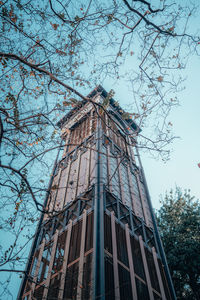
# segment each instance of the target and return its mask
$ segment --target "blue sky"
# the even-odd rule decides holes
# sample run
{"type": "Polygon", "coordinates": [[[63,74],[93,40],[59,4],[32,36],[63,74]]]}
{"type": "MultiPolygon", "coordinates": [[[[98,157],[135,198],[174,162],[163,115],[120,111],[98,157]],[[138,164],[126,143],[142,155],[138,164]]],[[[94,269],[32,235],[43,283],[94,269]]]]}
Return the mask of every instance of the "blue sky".
{"type": "Polygon", "coordinates": [[[159,207],[159,196],[160,194],[164,195],[166,190],[169,190],[177,185],[184,189],[191,189],[191,194],[200,199],[200,169],[197,165],[200,161],[200,96],[200,59],[198,57],[189,59],[188,65],[184,72],[187,77],[185,84],[186,89],[179,93],[180,106],[171,113],[171,118],[173,125],[173,130],[175,135],[181,138],[174,141],[172,147],[171,159],[165,163],[154,160],[147,154],[142,155],[143,164],[153,204],[155,208],[159,207]]]}

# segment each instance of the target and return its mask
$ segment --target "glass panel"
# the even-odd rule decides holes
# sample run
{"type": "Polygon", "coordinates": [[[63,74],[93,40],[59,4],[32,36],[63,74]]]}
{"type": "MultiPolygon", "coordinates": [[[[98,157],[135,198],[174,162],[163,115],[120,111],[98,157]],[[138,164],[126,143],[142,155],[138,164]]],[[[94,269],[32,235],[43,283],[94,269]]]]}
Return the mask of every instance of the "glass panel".
{"type": "Polygon", "coordinates": [[[105,297],[106,295],[105,299],[108,300],[115,300],[115,296],[114,281],[114,276],[113,265],[112,258],[107,256],[105,256],[105,297]]]}
{"type": "Polygon", "coordinates": [[[35,289],[34,294],[34,298],[38,300],[42,300],[43,296],[44,286],[39,286],[39,287],[35,289]]]}
{"type": "Polygon", "coordinates": [[[103,145],[101,151],[102,152],[101,156],[102,170],[102,175],[101,182],[107,185],[108,179],[107,164],[107,152],[105,147],[103,145]]]}
{"type": "MultiPolygon", "coordinates": [[[[97,159],[97,152],[93,150],[91,150],[90,157],[90,186],[94,184],[96,180],[96,169],[97,163],[96,165],[97,159]]],[[[94,144],[93,146],[92,144],[92,148],[95,148],[94,144]]]]}
{"type": "Polygon", "coordinates": [[[42,258],[39,269],[38,278],[37,277],[38,282],[42,282],[42,281],[46,280],[48,274],[48,270],[51,256],[52,244],[48,244],[50,245],[45,246],[45,248],[43,252],[42,258]]]}
{"type": "Polygon", "coordinates": [[[92,286],[91,282],[92,270],[92,252],[85,257],[85,260],[83,272],[83,284],[82,295],[81,299],[85,300],[86,299],[90,299],[91,290],[92,286]]]}
{"type": "Polygon", "coordinates": [[[140,197],[139,190],[138,186],[137,179],[134,173],[131,172],[131,183],[133,191],[133,196],[132,194],[134,205],[135,214],[140,217],[144,219],[142,206],[140,197]]]}
{"type": "Polygon", "coordinates": [[[93,213],[90,213],[87,218],[86,236],[85,245],[85,252],[86,252],[92,248],[93,246],[93,213]]]}
{"type": "Polygon", "coordinates": [[[80,246],[81,238],[82,224],[82,220],[81,220],[72,227],[71,239],[70,242],[69,259],[68,263],[70,263],[77,259],[80,255],[80,246]]]}
{"type": "Polygon", "coordinates": [[[131,246],[133,258],[133,262],[135,273],[144,280],[146,281],[144,270],[143,262],[141,252],[139,243],[134,237],[130,236],[131,246]]]}
{"type": "Polygon", "coordinates": [[[145,188],[143,183],[140,181],[141,191],[144,203],[144,205],[146,209],[146,212],[148,219],[149,224],[150,222],[149,226],[150,224],[152,228],[153,226],[153,225],[150,211],[149,206],[147,199],[145,188]]]}
{"type": "Polygon", "coordinates": [[[119,199],[121,198],[120,191],[119,173],[118,162],[116,158],[112,156],[111,158],[111,155],[109,159],[110,165],[110,172],[109,177],[112,184],[112,193],[116,195],[119,199]]]}
{"type": "Polygon", "coordinates": [[[59,273],[59,274],[50,280],[50,284],[49,286],[47,300],[59,299],[58,298],[60,284],[60,281],[61,273],[59,273]]]}
{"type": "Polygon", "coordinates": [[[125,230],[118,224],[116,222],[116,234],[117,246],[118,260],[119,260],[124,264],[127,266],[129,266],[128,261],[127,251],[126,242],[125,230]]]}
{"type": "MultiPolygon", "coordinates": [[[[133,299],[132,294],[132,290],[131,286],[130,275],[129,271],[128,271],[119,264],[118,265],[119,278],[120,288],[120,300],[122,300],[133,299]]],[[[137,299],[141,299],[143,298],[139,298],[137,299]]]]}
{"type": "Polygon", "coordinates": [[[126,151],[125,137],[124,136],[120,131],[121,130],[115,121],[114,121],[109,118],[109,126],[111,129],[109,130],[110,134],[110,136],[113,142],[118,146],[125,151],[126,151]]]}
{"type": "Polygon", "coordinates": [[[76,198],[75,197],[77,182],[77,178],[78,168],[77,161],[79,160],[76,160],[71,163],[70,173],[69,177],[67,190],[66,201],[67,203],[72,201],[76,198]]]}
{"type": "Polygon", "coordinates": [[[67,184],[68,172],[68,168],[66,168],[62,170],[59,184],[58,191],[57,195],[55,208],[56,210],[61,209],[62,209],[63,205],[64,205],[65,195],[67,184]]]}
{"type": "Polygon", "coordinates": [[[54,262],[52,270],[52,274],[56,273],[62,268],[64,255],[65,241],[67,233],[66,230],[65,232],[61,234],[58,238],[57,246],[55,255],[54,260],[54,262]]]}
{"type": "Polygon", "coordinates": [[[97,115],[95,111],[93,111],[92,114],[92,134],[96,129],[97,119],[97,115]]]}
{"type": "Polygon", "coordinates": [[[43,261],[41,261],[38,274],[38,279],[37,277],[38,282],[42,281],[40,280],[41,278],[43,267],[43,261]]]}
{"type": "Polygon", "coordinates": [[[36,268],[37,262],[38,260],[36,256],[34,259],[34,261],[32,267],[31,274],[32,278],[34,276],[36,268]]]}
{"type": "Polygon", "coordinates": [[[87,190],[88,181],[88,177],[89,175],[87,171],[89,167],[89,150],[88,150],[81,155],[80,164],[79,174],[78,185],[78,189],[77,196],[81,194],[82,193],[87,190]]]}
{"type": "Polygon", "coordinates": [[[78,275],[78,264],[79,264],[78,262],[67,268],[67,269],[65,281],[64,295],[63,299],[76,299],[77,293],[78,275]]]}
{"type": "Polygon", "coordinates": [[[57,175],[56,175],[53,180],[52,187],[51,192],[50,190],[50,195],[48,200],[47,209],[50,211],[52,211],[54,207],[56,199],[56,198],[58,187],[59,176],[57,175]]]}
{"type": "Polygon", "coordinates": [[[152,287],[159,292],[160,292],[156,270],[153,258],[153,255],[145,248],[146,257],[149,271],[151,282],[152,287]]]}
{"type": "Polygon", "coordinates": [[[125,166],[122,162],[120,166],[121,173],[122,185],[123,191],[124,201],[127,206],[132,207],[130,191],[129,186],[129,182],[128,177],[129,179],[127,166],[125,166]]]}
{"type": "Polygon", "coordinates": [[[137,293],[138,299],[150,300],[148,299],[150,299],[149,296],[148,289],[146,285],[141,281],[137,278],[136,279],[136,283],[137,293]]]}
{"type": "Polygon", "coordinates": [[[158,262],[159,266],[162,279],[162,280],[164,287],[165,293],[167,300],[171,300],[172,299],[170,295],[170,292],[168,284],[165,273],[164,268],[160,259],[158,259],[158,262]]]}
{"type": "Polygon", "coordinates": [[[104,247],[108,252],[112,254],[112,240],[111,235],[112,237],[111,226],[111,220],[110,215],[109,217],[106,213],[104,216],[104,247]]]}
{"type": "Polygon", "coordinates": [[[75,127],[71,129],[70,145],[69,148],[68,152],[72,151],[75,147],[81,144],[85,138],[89,135],[90,129],[90,120],[89,115],[86,115],[78,122],[73,126],[75,127]]]}

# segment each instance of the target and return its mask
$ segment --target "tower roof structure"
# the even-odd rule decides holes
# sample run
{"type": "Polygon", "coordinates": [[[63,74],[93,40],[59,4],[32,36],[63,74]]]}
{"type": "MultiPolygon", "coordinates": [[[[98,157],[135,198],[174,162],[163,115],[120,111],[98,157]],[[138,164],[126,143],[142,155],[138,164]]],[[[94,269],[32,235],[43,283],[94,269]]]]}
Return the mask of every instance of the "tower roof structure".
{"type": "MultiPolygon", "coordinates": [[[[140,132],[141,130],[136,123],[122,108],[112,97],[109,99],[110,104],[113,108],[119,115],[119,116],[123,117],[123,114],[126,114],[126,121],[133,130],[137,132],[140,132]]],[[[69,119],[82,107],[87,103],[87,100],[82,100],[77,103],[74,108],[72,108],[57,124],[61,129],[62,127],[67,121],[69,119]]],[[[99,95],[103,97],[104,99],[109,96],[109,93],[100,85],[99,85],[93,89],[87,96],[88,100],[91,99],[95,98],[95,96],[99,95]]]]}

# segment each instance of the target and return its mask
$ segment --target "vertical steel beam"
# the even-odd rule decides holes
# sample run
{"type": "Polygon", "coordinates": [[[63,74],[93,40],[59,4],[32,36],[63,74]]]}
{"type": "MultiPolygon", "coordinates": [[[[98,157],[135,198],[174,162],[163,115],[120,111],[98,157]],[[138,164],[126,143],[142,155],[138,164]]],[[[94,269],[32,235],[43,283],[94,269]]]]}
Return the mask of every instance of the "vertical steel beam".
{"type": "Polygon", "coordinates": [[[77,300],[81,300],[83,298],[81,298],[83,287],[83,273],[84,263],[85,245],[86,234],[87,216],[87,212],[85,209],[83,212],[82,228],[81,237],[80,253],[79,266],[78,282],[77,291],[77,300]]]}
{"type": "Polygon", "coordinates": [[[93,241],[94,245],[93,266],[93,290],[92,288],[93,294],[93,300],[97,299],[101,300],[105,300],[105,278],[104,271],[105,273],[104,260],[104,217],[103,184],[101,181],[102,166],[101,161],[102,134],[100,118],[97,118],[97,128],[96,132],[97,144],[97,155],[96,162],[97,160],[96,175],[95,193],[94,206],[94,237],[93,241]]]}
{"type": "Polygon", "coordinates": [[[111,228],[112,236],[113,254],[113,262],[114,278],[114,282],[115,296],[115,300],[120,300],[120,296],[119,281],[118,267],[117,254],[117,249],[116,236],[115,219],[114,213],[112,210],[111,215],[111,228]]]}
{"type": "Polygon", "coordinates": [[[59,231],[57,229],[54,235],[54,239],[52,248],[51,252],[51,256],[49,264],[48,273],[45,285],[42,299],[45,300],[47,299],[51,277],[51,276],[54,260],[55,255],[57,246],[58,236],[59,231]]]}
{"type": "Polygon", "coordinates": [[[158,279],[158,281],[159,285],[162,298],[162,300],[166,300],[166,298],[163,284],[161,275],[157,259],[157,255],[154,247],[152,248],[153,258],[155,266],[158,279]]]}
{"type": "Polygon", "coordinates": [[[40,247],[39,256],[38,254],[38,259],[35,272],[33,279],[33,282],[31,286],[31,291],[28,299],[30,300],[33,299],[34,292],[36,284],[39,271],[42,258],[44,248],[45,244],[45,240],[44,238],[40,247]]]}
{"type": "Polygon", "coordinates": [[[131,283],[133,299],[136,300],[138,300],[136,288],[135,274],[133,264],[133,260],[131,248],[130,237],[129,229],[128,224],[125,224],[125,228],[126,238],[127,248],[129,264],[130,273],[131,283]]]}
{"type": "Polygon", "coordinates": [[[144,247],[142,236],[139,236],[139,241],[142,257],[144,268],[147,284],[148,289],[149,293],[150,300],[154,300],[153,293],[151,285],[150,277],[147,263],[146,256],[145,252],[144,247]]]}
{"type": "Polygon", "coordinates": [[[68,261],[69,251],[70,242],[72,229],[72,225],[73,223],[71,219],[69,222],[67,234],[67,238],[66,238],[64,254],[63,265],[61,274],[60,289],[58,297],[58,299],[63,299],[64,289],[66,273],[68,261]]]}

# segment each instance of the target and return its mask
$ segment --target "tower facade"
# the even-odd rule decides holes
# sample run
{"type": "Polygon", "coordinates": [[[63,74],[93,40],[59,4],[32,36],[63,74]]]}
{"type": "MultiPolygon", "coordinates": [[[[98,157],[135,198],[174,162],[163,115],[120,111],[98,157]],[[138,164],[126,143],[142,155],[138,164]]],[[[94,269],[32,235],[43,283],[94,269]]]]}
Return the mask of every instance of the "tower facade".
{"type": "Polygon", "coordinates": [[[176,299],[162,246],[157,229],[141,163],[137,149],[135,139],[140,129],[123,111],[102,87],[98,87],[88,95],[91,101],[83,101],[69,112],[59,123],[64,143],[64,151],[61,161],[56,162],[45,205],[48,214],[42,215],[40,221],[33,244],[27,266],[26,275],[23,280],[18,299],[94,299],[141,300],[176,299]]]}

